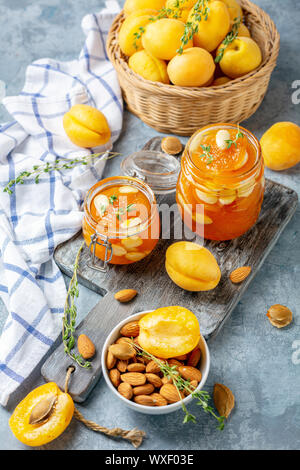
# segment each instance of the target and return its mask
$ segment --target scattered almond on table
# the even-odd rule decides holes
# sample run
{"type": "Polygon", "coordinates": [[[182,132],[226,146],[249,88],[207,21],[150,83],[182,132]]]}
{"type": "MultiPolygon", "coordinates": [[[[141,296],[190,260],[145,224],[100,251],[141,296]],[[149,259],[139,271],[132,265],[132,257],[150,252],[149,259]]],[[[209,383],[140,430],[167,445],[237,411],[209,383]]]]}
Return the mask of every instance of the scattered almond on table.
{"type": "Polygon", "coordinates": [[[114,296],[117,301],[121,302],[128,302],[134,298],[137,294],[137,291],[134,289],[126,289],[118,291],[114,296]]]}
{"type": "Polygon", "coordinates": [[[81,334],[78,338],[77,344],[78,350],[81,355],[84,359],[89,359],[93,357],[95,355],[96,349],[94,344],[88,336],[84,334],[81,334]]]}
{"type": "Polygon", "coordinates": [[[244,267],[240,267],[231,272],[229,277],[232,283],[237,284],[242,282],[250,275],[252,268],[249,266],[242,266],[244,267]]]}

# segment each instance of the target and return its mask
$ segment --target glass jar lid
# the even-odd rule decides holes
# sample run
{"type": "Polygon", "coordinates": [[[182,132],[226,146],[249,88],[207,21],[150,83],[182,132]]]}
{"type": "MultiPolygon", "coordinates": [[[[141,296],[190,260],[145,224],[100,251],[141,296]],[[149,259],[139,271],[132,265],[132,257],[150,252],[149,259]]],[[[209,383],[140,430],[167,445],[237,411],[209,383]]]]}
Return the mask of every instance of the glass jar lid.
{"type": "Polygon", "coordinates": [[[150,186],[154,193],[159,194],[167,194],[175,191],[180,169],[180,160],[171,155],[156,151],[146,150],[140,150],[142,151],[135,152],[124,159],[121,164],[121,169],[124,175],[140,179],[145,182],[150,186]]]}

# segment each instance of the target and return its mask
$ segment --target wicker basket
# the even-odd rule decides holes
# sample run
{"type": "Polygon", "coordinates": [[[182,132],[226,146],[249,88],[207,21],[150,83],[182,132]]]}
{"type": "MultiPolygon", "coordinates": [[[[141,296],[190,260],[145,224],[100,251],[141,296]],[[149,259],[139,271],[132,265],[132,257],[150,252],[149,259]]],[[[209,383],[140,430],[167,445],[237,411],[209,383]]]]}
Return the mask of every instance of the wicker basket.
{"type": "Polygon", "coordinates": [[[272,72],[276,65],[280,43],[280,36],[271,18],[260,8],[248,0],[241,0],[247,26],[250,30],[253,38],[260,46],[263,57],[262,63],[258,69],[225,85],[217,87],[190,88],[164,84],[146,80],[135,73],[128,67],[127,58],[121,51],[118,42],[118,32],[124,19],[123,11],[118,15],[113,23],[108,36],[107,45],[108,55],[116,70],[124,98],[130,110],[148,125],[161,132],[182,135],[190,135],[205,125],[218,122],[232,122],[239,123],[248,118],[258,109],[266,93],[272,72]]]}

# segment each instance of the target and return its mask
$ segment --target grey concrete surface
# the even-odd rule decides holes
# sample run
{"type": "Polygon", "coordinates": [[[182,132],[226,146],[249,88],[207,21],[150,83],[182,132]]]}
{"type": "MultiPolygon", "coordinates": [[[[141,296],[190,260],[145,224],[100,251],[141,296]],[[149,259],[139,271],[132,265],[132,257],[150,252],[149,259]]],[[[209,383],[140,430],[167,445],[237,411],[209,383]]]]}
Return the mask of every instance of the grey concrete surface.
{"type": "MultiPolygon", "coordinates": [[[[214,382],[224,383],[232,389],[236,397],[236,406],[222,433],[217,430],[215,421],[194,405],[190,408],[198,417],[198,424],[182,424],[181,412],[160,417],[143,415],[129,410],[113,396],[103,380],[99,382],[86,403],[79,407],[85,416],[107,426],[138,427],[146,431],[147,436],[142,449],[299,449],[300,417],[300,356],[297,352],[300,348],[300,209],[283,234],[254,281],[217,338],[209,343],[212,359],[211,370],[206,387],[211,393],[214,382]],[[294,313],[294,322],[284,330],[277,330],[270,325],[265,315],[269,306],[276,303],[287,305],[294,313]]],[[[85,13],[100,10],[104,0],[90,0],[86,2],[73,0],[0,0],[0,42],[1,46],[0,79],[6,83],[8,95],[19,93],[23,85],[25,68],[33,60],[46,56],[63,60],[75,58],[80,50],[84,37],[80,27],[81,19],[85,13]]],[[[253,117],[242,124],[260,137],[267,128],[277,121],[289,120],[300,124],[300,106],[292,103],[292,83],[300,78],[299,32],[300,28],[299,0],[256,0],[273,18],[281,34],[281,49],[277,68],[273,74],[268,93],[262,105],[253,117]]],[[[79,423],[74,420],[62,436],[41,449],[132,449],[129,444],[107,438],[87,430],[79,423]]],[[[125,156],[141,147],[146,140],[157,133],[129,113],[125,111],[123,132],[114,149],[125,156]]],[[[6,409],[0,408],[0,449],[29,449],[14,438],[8,426],[8,419],[17,402],[33,388],[42,383],[38,367],[36,371],[12,399],[6,409]]],[[[267,176],[300,192],[299,165],[290,170],[279,173],[267,171],[267,176]]],[[[78,307],[81,319],[98,300],[98,295],[81,286],[78,307]]],[[[119,174],[119,160],[107,164],[106,174],[119,174]]],[[[0,329],[8,315],[5,308],[0,306],[0,329]]],[[[0,106],[0,122],[10,119],[4,109],[0,106]]]]}

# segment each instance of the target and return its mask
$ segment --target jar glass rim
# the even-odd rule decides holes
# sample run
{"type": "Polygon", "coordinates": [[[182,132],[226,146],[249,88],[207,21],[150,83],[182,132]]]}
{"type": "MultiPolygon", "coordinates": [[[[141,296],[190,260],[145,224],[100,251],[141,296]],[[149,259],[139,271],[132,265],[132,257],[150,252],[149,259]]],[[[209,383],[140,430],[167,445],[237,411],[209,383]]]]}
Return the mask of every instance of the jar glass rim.
{"type": "Polygon", "coordinates": [[[91,227],[92,228],[101,235],[105,235],[110,239],[116,239],[138,235],[148,229],[154,219],[156,212],[156,199],[154,193],[149,185],[137,178],[126,176],[112,176],[99,181],[90,188],[85,196],[83,208],[86,220],[91,227]],[[99,232],[97,229],[99,223],[100,222],[93,218],[90,209],[90,204],[96,195],[100,193],[104,189],[111,186],[122,185],[126,185],[136,186],[147,198],[151,207],[151,213],[147,220],[142,221],[140,225],[142,229],[136,232],[130,231],[130,235],[127,231],[108,231],[110,232],[103,231],[99,232]]]}
{"type": "MultiPolygon", "coordinates": [[[[236,124],[230,123],[216,123],[204,127],[195,132],[190,138],[186,145],[184,154],[187,156],[189,164],[199,173],[203,175],[208,176],[208,172],[204,171],[197,166],[191,158],[190,147],[193,141],[198,135],[211,130],[218,129],[239,129],[247,136],[248,140],[254,147],[256,151],[256,159],[252,167],[246,171],[237,173],[236,175],[231,173],[230,176],[230,179],[238,179],[247,177],[252,175],[254,171],[258,168],[261,162],[261,146],[258,140],[252,132],[248,130],[243,127],[236,124]]],[[[222,174],[226,178],[228,175],[225,170],[222,174]]],[[[220,172],[218,176],[220,176],[220,172]]]]}

